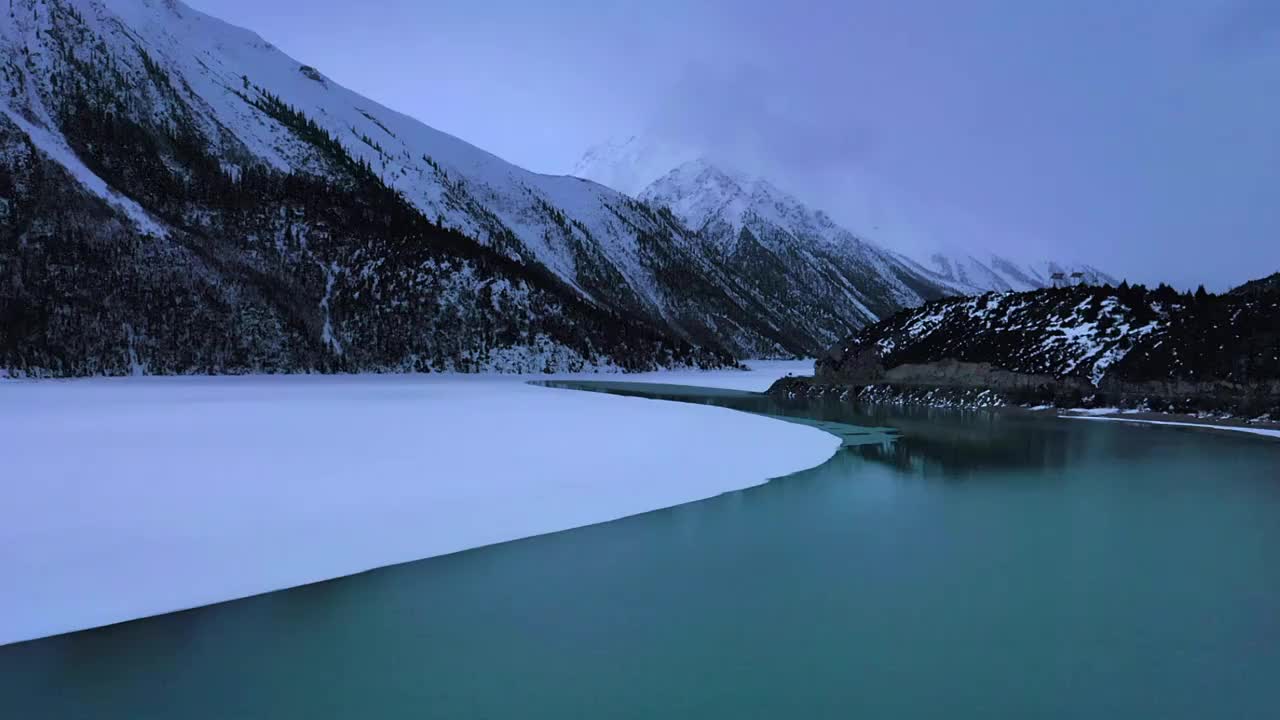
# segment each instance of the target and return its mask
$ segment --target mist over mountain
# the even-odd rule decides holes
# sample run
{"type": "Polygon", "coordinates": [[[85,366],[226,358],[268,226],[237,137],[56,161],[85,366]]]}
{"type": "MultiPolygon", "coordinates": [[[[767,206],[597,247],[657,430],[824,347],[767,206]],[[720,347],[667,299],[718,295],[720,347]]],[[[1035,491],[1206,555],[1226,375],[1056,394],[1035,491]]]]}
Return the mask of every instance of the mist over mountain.
{"type": "MultiPolygon", "coordinates": [[[[781,232],[797,237],[820,237],[827,247],[847,248],[850,252],[875,253],[920,271],[946,293],[970,293],[994,290],[1027,290],[1050,286],[1056,272],[1092,284],[1116,283],[1115,277],[1079,260],[1010,258],[981,247],[965,226],[955,226],[954,237],[911,234],[916,217],[896,209],[893,192],[870,179],[842,210],[845,216],[863,214],[862,220],[852,229],[773,184],[766,178],[733,168],[729,162],[712,158],[682,146],[647,137],[635,136],[623,141],[611,141],[591,147],[573,167],[573,174],[607,184],[655,205],[669,207],[691,228],[702,229],[712,222],[736,231],[751,223],[768,223],[773,229],[764,233],[781,232]]],[[[916,214],[934,222],[943,222],[924,209],[916,209],[916,214]]],[[[912,305],[917,299],[898,298],[902,305],[912,305]]]]}

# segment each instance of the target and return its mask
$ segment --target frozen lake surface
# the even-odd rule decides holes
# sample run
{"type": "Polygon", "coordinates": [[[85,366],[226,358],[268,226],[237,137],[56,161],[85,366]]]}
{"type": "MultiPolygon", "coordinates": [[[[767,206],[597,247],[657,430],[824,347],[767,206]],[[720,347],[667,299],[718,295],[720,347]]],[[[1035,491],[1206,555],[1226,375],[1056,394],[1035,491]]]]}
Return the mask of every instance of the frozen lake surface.
{"type": "MultiPolygon", "coordinates": [[[[531,386],[524,377],[388,375],[136,378],[0,383],[0,428],[5,464],[0,497],[0,644],[127,620],[323,580],[388,565],[623,517],[748,487],[826,461],[840,441],[816,429],[717,408],[531,386]]],[[[808,372],[804,363],[765,363],[751,371],[627,375],[626,379],[762,389],[787,372],[808,372]]]]}
{"type": "MultiPolygon", "coordinates": [[[[1280,702],[1280,444],[1271,438],[1181,428],[900,407],[857,408],[844,403],[650,386],[643,391],[692,403],[710,403],[842,429],[848,442],[824,463],[768,483],[670,508],[200,608],[0,648],[0,705],[14,718],[241,720],[329,717],[564,718],[1046,718],[1274,719],[1280,702]]],[[[723,461],[699,465],[699,486],[757,451],[748,445],[716,442],[723,461]]],[[[307,537],[329,549],[348,540],[318,532],[307,537]]],[[[609,383],[608,391],[638,393],[640,385],[609,383]]],[[[598,462],[595,473],[608,477],[620,468],[598,462]]]]}

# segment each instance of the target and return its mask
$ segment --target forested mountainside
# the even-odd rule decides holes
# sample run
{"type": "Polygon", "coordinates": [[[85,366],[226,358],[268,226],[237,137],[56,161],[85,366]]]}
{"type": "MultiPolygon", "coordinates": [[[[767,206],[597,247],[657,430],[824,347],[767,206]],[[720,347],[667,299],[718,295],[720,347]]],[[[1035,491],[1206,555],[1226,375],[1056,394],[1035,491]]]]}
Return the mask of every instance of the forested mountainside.
{"type": "MultiPolygon", "coordinates": [[[[580,178],[534,174],[344,89],[318,70],[291,59],[253,33],[225,24],[172,0],[13,0],[0,33],[0,104],[14,134],[28,137],[36,153],[58,165],[86,191],[120,215],[121,232],[144,232],[171,242],[181,234],[199,238],[190,219],[201,214],[200,198],[178,195],[192,189],[175,183],[160,191],[105,172],[82,172],[111,141],[68,127],[69,111],[81,106],[133,124],[159,147],[159,166],[181,180],[191,171],[166,148],[177,134],[234,180],[271,170],[287,176],[307,175],[352,192],[383,192],[355,187],[374,178],[438,228],[453,230],[528,271],[540,288],[565,302],[575,301],[608,318],[629,318],[670,347],[698,346],[702,357],[810,355],[861,324],[862,314],[806,309],[807,293],[830,268],[803,269],[811,278],[799,286],[780,276],[759,278],[742,274],[750,268],[776,265],[776,255],[727,261],[718,240],[692,230],[670,213],[580,178]],[[182,204],[188,218],[174,218],[171,204],[182,204]]],[[[361,268],[344,265],[345,259],[318,257],[333,278],[332,307],[359,314],[362,308],[340,294],[361,268]]],[[[244,247],[272,241],[271,228],[239,225],[246,237],[218,241],[244,247]]],[[[310,278],[319,266],[308,255],[305,267],[293,267],[289,257],[275,271],[310,278]]],[[[46,341],[74,345],[87,339],[53,336],[71,327],[55,326],[46,341]]],[[[32,313],[56,313],[54,301],[27,294],[23,302],[47,302],[32,313]]],[[[312,279],[306,280],[307,295],[292,300],[300,306],[318,303],[312,279]]],[[[458,359],[457,367],[499,367],[503,364],[458,359]]],[[[617,360],[623,349],[595,346],[590,350],[617,360]]],[[[333,331],[340,337],[351,319],[335,316],[333,331]]],[[[542,319],[534,308],[526,320],[537,334],[542,319]]],[[[211,206],[206,230],[222,221],[211,206]]],[[[288,210],[263,204],[258,216],[288,210]]],[[[900,304],[889,300],[870,307],[896,309],[900,304]]],[[[458,321],[463,334],[470,333],[469,320],[458,321]]],[[[409,362],[387,357],[390,367],[409,362]]],[[[548,333],[544,342],[561,347],[548,333]]]]}
{"type": "Polygon", "coordinates": [[[663,336],[654,329],[589,306],[547,274],[540,275],[427,220],[351,160],[346,180],[291,174],[248,163],[233,176],[205,151],[204,139],[179,122],[168,133],[87,103],[58,109],[67,138],[92,174],[139,201],[147,215],[136,217],[91,192],[63,166],[49,159],[13,122],[0,117],[0,187],[11,200],[0,222],[0,367],[15,375],[56,376],[101,374],[317,371],[567,370],[605,367],[647,369],[675,364],[718,365],[730,359],[663,336]]]}
{"type": "MultiPolygon", "coordinates": [[[[817,296],[803,286],[796,291],[820,309],[836,304],[836,313],[858,324],[884,316],[877,308],[890,307],[889,313],[942,295],[975,294],[989,291],[1028,290],[1052,286],[1054,273],[1089,284],[1115,284],[1115,278],[1087,264],[1050,261],[1022,263],[993,253],[961,249],[958,229],[945,248],[911,255],[896,251],[879,236],[879,223],[895,226],[909,222],[901,209],[875,221],[865,219],[870,238],[839,224],[828,215],[775,186],[766,179],[738,171],[699,155],[694,149],[645,136],[591,147],[573,167],[574,175],[594,180],[659,206],[668,207],[691,228],[707,232],[733,263],[737,240],[744,229],[775,255],[776,268],[802,275],[813,265],[835,271],[837,280],[817,296]],[[863,286],[839,281],[847,268],[854,268],[848,276],[859,281],[869,275],[873,281],[863,286]]],[[[875,206],[881,216],[892,203],[873,179],[864,177],[861,198],[851,198],[844,214],[858,214],[852,207],[875,206]]],[[[773,286],[788,282],[786,274],[768,280],[773,286]]],[[[928,208],[912,208],[912,213],[930,215],[928,208]]]]}
{"type": "Polygon", "coordinates": [[[1126,285],[1115,287],[1076,287],[943,300],[901,313],[860,331],[818,360],[815,381],[838,386],[887,385],[905,387],[976,388],[994,391],[1019,402],[1054,402],[1064,405],[1117,405],[1184,410],[1227,410],[1244,414],[1280,413],[1280,290],[1241,295],[1180,294],[1164,285],[1156,290],[1126,285]]]}
{"type": "MultiPolygon", "coordinates": [[[[596,301],[545,265],[474,241],[439,217],[432,221],[387,179],[387,172],[304,112],[244,76],[224,89],[238,113],[272,139],[265,153],[262,136],[242,133],[195,91],[195,82],[159,53],[183,50],[146,45],[142,38],[167,24],[223,27],[175,2],[15,1],[7,12],[0,41],[0,373],[51,376],[134,373],[453,370],[547,371],[597,368],[642,369],[688,364],[719,367],[733,359],[714,341],[697,346],[668,326],[596,301]],[[106,5],[139,14],[143,31],[127,24],[106,5]]],[[[365,149],[379,143],[364,136],[365,149]]]]}
{"type": "Polygon", "coordinates": [[[1231,294],[1257,294],[1280,290],[1280,271],[1267,277],[1253,280],[1231,290],[1231,294]]]}

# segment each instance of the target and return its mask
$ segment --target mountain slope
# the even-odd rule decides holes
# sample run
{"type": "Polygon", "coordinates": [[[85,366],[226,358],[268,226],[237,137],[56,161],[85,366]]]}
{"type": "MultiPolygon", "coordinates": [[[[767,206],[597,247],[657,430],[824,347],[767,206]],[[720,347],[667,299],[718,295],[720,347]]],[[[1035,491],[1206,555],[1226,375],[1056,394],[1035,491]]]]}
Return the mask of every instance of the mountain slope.
{"type": "Polygon", "coordinates": [[[692,228],[697,229],[735,274],[752,282],[756,292],[796,315],[792,321],[823,347],[849,331],[900,309],[961,290],[944,284],[907,261],[838,227],[823,212],[815,211],[762,179],[727,172],[705,160],[696,160],[684,164],[650,184],[638,197],[651,205],[668,208],[692,228]]]}
{"type": "MultiPolygon", "coordinates": [[[[0,373],[65,375],[135,372],[223,372],[325,370],[560,370],[608,367],[639,369],[690,363],[717,365],[730,361],[713,337],[699,350],[660,311],[626,313],[636,294],[614,302],[599,302],[563,261],[605,254],[599,245],[584,239],[586,223],[550,203],[595,198],[607,226],[621,226],[634,246],[649,232],[676,235],[683,229],[609,190],[573,179],[542,179],[340,89],[312,69],[297,65],[256,37],[170,1],[16,0],[0,28],[0,262],[0,373]],[[517,216],[531,207],[559,232],[514,231],[490,206],[517,216]],[[426,147],[482,179],[470,181],[419,149],[426,147]],[[523,200],[504,205],[491,186],[507,179],[502,190],[523,200]],[[575,242],[567,255],[549,251],[555,241],[575,242]],[[393,144],[399,132],[415,140],[393,144]],[[490,208],[475,200],[488,192],[490,208]]],[[[625,284],[616,252],[593,269],[593,281],[625,284]]],[[[747,314],[720,296],[712,296],[743,318],[747,314]]]]}
{"type": "Polygon", "coordinates": [[[1247,282],[1231,290],[1231,294],[1260,294],[1268,292],[1280,290],[1280,271],[1269,276],[1247,282]]]}
{"type": "MultiPolygon", "coordinates": [[[[0,34],[0,105],[13,133],[30,139],[41,157],[62,168],[91,197],[106,204],[126,230],[164,240],[195,242],[191,217],[208,210],[213,226],[222,219],[185,193],[203,190],[190,183],[188,162],[213,163],[227,177],[238,178],[269,170],[284,178],[306,174],[353,191],[370,182],[397,195],[438,230],[454,230],[524,269],[545,289],[615,325],[620,317],[665,344],[656,357],[634,362],[658,362],[680,345],[679,355],[711,357],[811,355],[829,340],[795,324],[796,313],[761,293],[700,234],[689,231],[678,218],[602,186],[575,178],[534,174],[346,90],[314,68],[296,62],[253,33],[226,24],[171,0],[15,0],[0,34]],[[133,173],[95,171],[109,142],[101,122],[76,136],[68,126],[69,114],[79,107],[130,123],[130,131],[150,136],[156,151],[139,157],[133,173]],[[170,184],[158,189],[141,180],[148,172],[170,184]],[[183,158],[172,152],[175,133],[182,137],[183,158]]],[[[345,260],[302,253],[304,268],[275,267],[270,273],[295,273],[307,278],[305,306],[318,301],[313,269],[324,266],[324,287],[340,294],[358,269],[345,260]]],[[[270,226],[248,228],[237,252],[255,256],[262,251],[252,244],[282,232],[287,222],[271,220],[270,226]]],[[[504,364],[460,359],[450,367],[500,367],[504,364]]],[[[608,354],[607,364],[620,362],[618,350],[592,346],[591,352],[608,354]]],[[[387,367],[401,367],[406,359],[381,358],[387,367]]],[[[19,247],[27,247],[19,232],[8,237],[19,247]]],[[[584,356],[570,364],[597,362],[584,356]]],[[[28,294],[21,303],[42,302],[28,294]]]]}
{"type": "Polygon", "coordinates": [[[992,253],[980,256],[958,248],[952,248],[932,252],[921,264],[937,276],[948,282],[962,286],[976,292],[1001,291],[1024,291],[1050,287],[1055,284],[1054,275],[1060,274],[1064,277],[1058,284],[1117,285],[1114,277],[1088,264],[1047,261],[1027,263],[1016,262],[992,253]]]}
{"type": "MultiPolygon", "coordinates": [[[[613,312],[642,319],[686,340],[743,355],[790,354],[804,349],[787,340],[784,329],[759,319],[751,298],[740,296],[734,282],[677,221],[651,212],[623,194],[573,178],[532,173],[362,97],[327,79],[319,70],[298,63],[253,34],[214,20],[171,0],[107,0],[163,67],[193,89],[212,119],[230,131],[258,157],[285,170],[312,167],[307,147],[298,147],[265,122],[255,106],[267,94],[304,114],[428,217],[526,265],[541,264],[590,301],[613,312]]],[[[76,0],[79,4],[99,5],[91,0],[76,0]]]]}

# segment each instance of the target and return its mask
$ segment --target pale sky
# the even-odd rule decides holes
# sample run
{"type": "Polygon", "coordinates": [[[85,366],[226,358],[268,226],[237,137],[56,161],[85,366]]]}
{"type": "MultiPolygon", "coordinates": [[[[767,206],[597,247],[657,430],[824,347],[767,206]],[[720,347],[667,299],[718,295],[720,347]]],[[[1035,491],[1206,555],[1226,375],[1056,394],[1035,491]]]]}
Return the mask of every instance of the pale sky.
{"type": "Polygon", "coordinates": [[[1129,279],[1218,289],[1280,270],[1280,3],[1273,0],[1084,0],[1072,3],[1017,0],[832,2],[741,0],[558,1],[543,4],[524,0],[187,0],[192,6],[255,31],[294,57],[360,93],[535,171],[564,173],[590,144],[643,131],[695,146],[767,178],[849,223],[868,196],[889,195],[934,237],[964,226],[967,243],[1018,256],[1085,261],[1129,279]]]}

